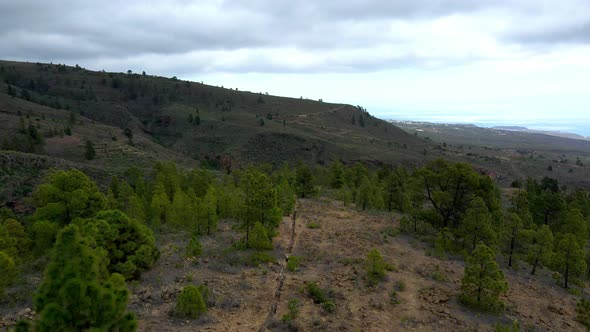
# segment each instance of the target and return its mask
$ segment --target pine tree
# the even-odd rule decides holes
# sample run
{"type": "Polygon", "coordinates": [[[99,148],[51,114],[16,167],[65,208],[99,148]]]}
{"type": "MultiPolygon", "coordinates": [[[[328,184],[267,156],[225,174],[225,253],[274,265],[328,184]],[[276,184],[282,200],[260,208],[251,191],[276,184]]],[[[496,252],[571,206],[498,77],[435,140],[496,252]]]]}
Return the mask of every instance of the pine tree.
{"type": "Polygon", "coordinates": [[[385,269],[386,265],[381,253],[375,248],[368,252],[365,263],[365,268],[367,275],[367,279],[370,284],[375,284],[382,280],[386,273],[385,269]]]}
{"type": "Polygon", "coordinates": [[[175,194],[171,205],[170,206],[169,223],[174,226],[179,227],[194,227],[197,225],[191,225],[190,222],[192,220],[192,216],[194,212],[191,208],[191,200],[185,192],[181,190],[177,190],[175,194]]]}
{"type": "Polygon", "coordinates": [[[494,245],[496,235],[492,226],[491,215],[487,207],[481,198],[477,197],[472,201],[468,210],[467,210],[463,219],[462,231],[464,239],[463,240],[464,242],[470,239],[472,248],[472,250],[475,249],[477,244],[482,241],[487,245],[494,245]]]}
{"type": "Polygon", "coordinates": [[[272,243],[264,226],[260,222],[256,222],[253,227],[252,230],[249,241],[249,247],[254,249],[261,250],[265,250],[272,249],[272,243]]]}
{"type": "Polygon", "coordinates": [[[202,253],[202,249],[203,251],[202,245],[197,235],[193,235],[190,240],[187,246],[186,251],[186,257],[199,257],[202,253]]]}
{"type": "Polygon", "coordinates": [[[35,325],[35,331],[76,331],[85,330],[136,331],[137,323],[134,316],[126,311],[129,294],[122,276],[117,274],[110,275],[106,268],[106,259],[102,250],[98,249],[92,249],[88,244],[89,240],[81,236],[77,226],[71,225],[64,228],[59,234],[43,279],[34,298],[35,309],[39,315],[35,325]]]}
{"type": "Polygon", "coordinates": [[[314,194],[313,176],[310,169],[306,164],[300,163],[296,169],[295,184],[297,195],[302,198],[308,197],[314,194]]]}
{"type": "Polygon", "coordinates": [[[587,223],[584,217],[581,212],[577,209],[570,209],[567,213],[563,222],[558,229],[563,233],[569,233],[574,235],[580,248],[584,248],[588,239],[588,234],[587,223]]]}
{"type": "Polygon", "coordinates": [[[551,255],[553,251],[553,234],[548,225],[544,225],[536,230],[530,230],[525,232],[529,242],[527,250],[527,260],[532,266],[531,274],[534,275],[536,271],[537,267],[551,263],[551,255]]]}
{"type": "Polygon", "coordinates": [[[205,217],[205,223],[207,231],[207,235],[209,235],[213,232],[217,230],[218,219],[217,210],[217,191],[214,186],[210,186],[203,200],[203,206],[205,217]]]}
{"type": "Polygon", "coordinates": [[[83,173],[77,170],[71,170],[69,171],[58,171],[51,174],[46,182],[37,187],[33,195],[37,209],[34,215],[34,219],[39,220],[48,220],[63,225],[69,224],[74,218],[79,217],[85,218],[91,217],[105,207],[106,199],[103,194],[99,191],[97,185],[87,176],[83,173]]]}
{"type": "Polygon", "coordinates": [[[335,161],[330,165],[329,174],[329,183],[331,188],[338,189],[342,188],[344,184],[344,180],[345,174],[344,165],[339,161],[335,161]]]}
{"type": "Polygon", "coordinates": [[[484,310],[497,311],[501,311],[504,305],[498,297],[509,289],[503,273],[499,268],[495,260],[494,251],[484,244],[479,244],[472,253],[466,262],[465,271],[461,286],[461,301],[466,304],[474,306],[484,310]]]}
{"type": "Polygon", "coordinates": [[[127,279],[139,279],[142,272],[148,270],[157,260],[160,254],[155,244],[155,240],[152,230],[135,220],[131,219],[122,212],[117,210],[100,211],[94,218],[81,220],[76,221],[81,225],[81,230],[83,235],[93,239],[96,245],[106,250],[108,259],[108,268],[111,273],[119,273],[127,279]]]}
{"type": "Polygon", "coordinates": [[[515,253],[519,248],[521,238],[521,234],[523,230],[523,223],[520,217],[515,213],[509,213],[504,217],[502,226],[503,235],[502,237],[505,242],[505,251],[508,256],[508,266],[512,267],[513,257],[515,253]]]}
{"type": "Polygon", "coordinates": [[[560,271],[563,277],[564,283],[564,288],[568,288],[571,279],[582,275],[586,269],[585,254],[578,244],[576,237],[572,234],[569,233],[561,236],[556,245],[553,260],[553,264],[556,270],[560,271]]]}
{"type": "Polygon", "coordinates": [[[205,301],[202,294],[201,289],[193,285],[190,285],[183,288],[178,298],[176,305],[175,312],[178,316],[187,317],[195,319],[197,318],[207,310],[205,301]]]}
{"type": "Polygon", "coordinates": [[[90,140],[86,140],[85,149],[85,157],[87,160],[91,160],[95,158],[96,154],[93,144],[90,140]]]}

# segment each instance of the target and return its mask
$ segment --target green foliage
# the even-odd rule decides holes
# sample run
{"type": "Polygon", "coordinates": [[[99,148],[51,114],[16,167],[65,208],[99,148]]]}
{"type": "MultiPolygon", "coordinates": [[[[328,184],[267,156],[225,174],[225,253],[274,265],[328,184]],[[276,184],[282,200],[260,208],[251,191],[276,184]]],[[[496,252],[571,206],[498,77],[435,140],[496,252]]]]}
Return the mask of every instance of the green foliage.
{"type": "Polygon", "coordinates": [[[298,197],[304,198],[312,196],[315,192],[313,181],[313,176],[310,168],[306,164],[300,163],[296,169],[295,184],[296,192],[298,197]]]}
{"type": "Polygon", "coordinates": [[[517,320],[513,320],[512,322],[508,324],[496,323],[494,326],[494,331],[497,332],[520,332],[521,330],[519,322],[517,320]]]}
{"type": "Polygon", "coordinates": [[[503,219],[502,232],[501,236],[504,243],[503,248],[503,252],[508,255],[508,266],[512,266],[513,258],[515,254],[520,248],[521,242],[522,242],[524,226],[522,220],[517,213],[508,213],[503,219]]]}
{"type": "Polygon", "coordinates": [[[312,220],[307,223],[307,227],[310,229],[319,229],[321,226],[319,222],[315,220],[312,220]]]}
{"type": "Polygon", "coordinates": [[[14,332],[29,332],[33,331],[33,327],[30,321],[25,320],[21,320],[19,321],[18,321],[14,328],[14,332]]]}
{"type": "Polygon", "coordinates": [[[437,222],[443,227],[448,227],[451,223],[455,229],[460,223],[460,215],[465,212],[474,196],[479,196],[484,202],[487,207],[495,209],[499,208],[499,191],[494,186],[489,177],[477,174],[470,165],[462,163],[450,164],[442,159],[437,159],[417,171],[416,175],[423,187],[424,194],[431,206],[432,211],[436,212],[438,218],[437,222]]]}
{"type": "Polygon", "coordinates": [[[125,310],[130,292],[126,289],[124,278],[118,274],[110,275],[107,271],[107,264],[106,253],[101,248],[95,249],[89,246],[89,239],[81,236],[77,226],[71,225],[66,227],[58,234],[55,246],[52,252],[51,260],[45,271],[44,278],[39,287],[34,299],[35,309],[39,315],[35,325],[35,331],[71,331],[93,329],[97,330],[136,331],[137,323],[134,316],[125,310]]]}
{"type": "Polygon", "coordinates": [[[434,245],[434,251],[436,255],[440,258],[444,258],[447,252],[451,250],[452,246],[453,236],[449,229],[445,227],[440,230],[437,234],[434,245]]]}
{"type": "Polygon", "coordinates": [[[319,287],[317,283],[313,282],[306,284],[306,292],[308,296],[312,299],[314,303],[319,304],[329,301],[324,291],[319,287]]]}
{"type": "Polygon", "coordinates": [[[204,299],[200,289],[194,285],[190,285],[183,288],[178,298],[175,309],[175,313],[179,316],[191,318],[196,319],[207,311],[206,303],[204,299]]]}
{"type": "Polygon", "coordinates": [[[48,250],[52,247],[59,229],[59,227],[56,223],[45,220],[40,220],[33,223],[30,232],[33,244],[34,252],[38,255],[44,254],[48,250]]]}
{"type": "Polygon", "coordinates": [[[586,327],[587,330],[590,330],[590,301],[584,298],[581,298],[577,303],[575,308],[576,314],[576,320],[586,327]]]}
{"type": "Polygon", "coordinates": [[[28,235],[26,233],[24,228],[21,223],[16,220],[17,219],[9,218],[0,224],[0,251],[4,251],[11,254],[15,256],[21,256],[27,252],[29,248],[30,242],[28,235]]]}
{"type": "Polygon", "coordinates": [[[289,256],[287,262],[287,269],[292,272],[294,272],[298,270],[300,263],[300,261],[298,257],[296,256],[289,256]]]}
{"type": "Polygon", "coordinates": [[[15,263],[13,258],[6,253],[0,250],[0,271],[2,271],[0,274],[0,298],[4,293],[4,288],[11,284],[15,277],[17,272],[15,263]]]}
{"type": "Polygon", "coordinates": [[[182,190],[177,190],[173,196],[173,200],[170,206],[168,217],[168,221],[170,225],[180,228],[182,227],[186,228],[191,229],[195,227],[197,228],[201,225],[196,225],[193,222],[193,216],[196,214],[192,207],[193,203],[188,195],[182,190]]]}
{"type": "Polygon", "coordinates": [[[549,265],[551,262],[554,243],[554,237],[548,225],[544,225],[535,230],[527,230],[524,234],[527,238],[528,245],[526,251],[526,259],[532,266],[531,274],[535,275],[536,269],[540,266],[549,265]]]}
{"type": "Polygon", "coordinates": [[[288,301],[288,310],[289,312],[282,317],[283,322],[287,323],[291,323],[292,321],[298,317],[299,311],[299,302],[297,299],[293,298],[288,301]]]}
{"type": "Polygon", "coordinates": [[[406,212],[411,208],[410,195],[411,187],[409,183],[409,177],[405,169],[399,166],[397,169],[385,177],[383,187],[383,200],[387,211],[391,211],[396,210],[402,212],[406,212]]]}
{"type": "Polygon", "coordinates": [[[109,271],[120,273],[127,279],[138,279],[143,271],[148,270],[156,262],[159,257],[159,251],[156,246],[152,231],[147,227],[134,220],[130,219],[123,212],[116,210],[111,210],[98,213],[95,218],[75,221],[83,227],[84,234],[95,240],[97,245],[107,251],[109,260],[108,267],[109,271]]]}
{"type": "Polygon", "coordinates": [[[98,189],[97,185],[87,176],[83,173],[77,170],[71,170],[69,171],[56,171],[49,176],[46,182],[37,187],[33,195],[34,200],[37,207],[34,217],[37,220],[46,220],[63,225],[69,224],[73,219],[78,217],[85,218],[91,217],[104,208],[106,203],[105,197],[98,189]]]}
{"type": "Polygon", "coordinates": [[[92,141],[88,140],[86,140],[85,147],[85,157],[87,160],[91,160],[95,158],[96,154],[92,141]]]}
{"type": "Polygon", "coordinates": [[[483,199],[476,197],[471,203],[465,214],[461,228],[464,240],[471,244],[472,251],[480,241],[489,246],[494,246],[496,239],[496,234],[492,225],[492,217],[483,199]]]}
{"type": "Polygon", "coordinates": [[[372,249],[367,255],[365,263],[365,268],[367,280],[370,285],[375,285],[383,279],[386,274],[386,264],[380,252],[376,249],[372,249]]]}
{"type": "Polygon", "coordinates": [[[197,257],[201,256],[203,250],[201,242],[199,240],[198,236],[194,235],[193,235],[190,240],[186,249],[186,257],[197,257]]]}
{"type": "Polygon", "coordinates": [[[265,229],[264,232],[268,235],[273,235],[282,217],[282,210],[277,206],[276,191],[267,175],[255,168],[248,168],[242,175],[240,181],[240,186],[244,193],[244,199],[243,204],[240,204],[241,213],[241,227],[245,230],[246,234],[245,244],[249,247],[251,244],[250,236],[257,236],[258,245],[264,247],[269,247],[270,240],[263,240],[263,233],[261,227],[256,232],[259,234],[251,234],[257,222],[265,229]]]}
{"type": "Polygon", "coordinates": [[[586,269],[585,255],[583,250],[580,248],[575,235],[569,233],[559,237],[555,249],[552,264],[556,270],[560,272],[563,277],[564,287],[568,288],[570,279],[573,279],[582,275],[586,269]]]}
{"type": "Polygon", "coordinates": [[[248,244],[249,247],[254,249],[261,250],[265,250],[272,249],[272,243],[268,235],[266,228],[260,223],[256,222],[254,225],[248,244]]]}
{"type": "Polygon", "coordinates": [[[329,183],[330,187],[335,189],[339,189],[343,187],[345,183],[345,172],[344,165],[339,161],[335,161],[330,165],[329,172],[329,183]]]}
{"type": "Polygon", "coordinates": [[[383,198],[379,187],[376,178],[371,178],[363,177],[361,180],[360,185],[355,196],[356,198],[356,204],[357,208],[361,208],[362,210],[371,209],[383,209],[384,205],[383,202],[383,198]]]}
{"type": "Polygon", "coordinates": [[[478,308],[483,310],[497,312],[503,310],[504,304],[500,301],[499,296],[507,291],[508,285],[501,270],[496,263],[494,252],[490,248],[483,244],[478,244],[472,254],[467,260],[461,286],[461,300],[464,304],[478,308]]]}

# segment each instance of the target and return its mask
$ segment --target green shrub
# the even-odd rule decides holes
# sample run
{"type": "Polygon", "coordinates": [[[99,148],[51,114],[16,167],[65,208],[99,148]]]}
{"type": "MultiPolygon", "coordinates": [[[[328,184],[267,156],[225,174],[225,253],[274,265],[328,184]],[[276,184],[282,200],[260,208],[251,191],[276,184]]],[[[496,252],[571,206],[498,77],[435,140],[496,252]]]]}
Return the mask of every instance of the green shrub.
{"type": "Polygon", "coordinates": [[[294,272],[298,270],[300,264],[300,260],[299,259],[297,256],[289,256],[288,260],[287,261],[287,269],[292,272],[294,272]]]}
{"type": "Polygon", "coordinates": [[[576,320],[586,327],[588,331],[589,329],[590,331],[590,301],[583,298],[581,298],[576,305],[576,320]]]}
{"type": "Polygon", "coordinates": [[[377,249],[373,249],[367,254],[367,258],[365,262],[365,267],[367,280],[370,285],[374,285],[382,280],[386,273],[386,264],[383,258],[380,253],[377,249]]]}
{"type": "Polygon", "coordinates": [[[4,252],[0,251],[0,296],[4,295],[4,288],[9,285],[10,285],[14,278],[16,274],[16,266],[13,258],[4,252]]]}
{"type": "Polygon", "coordinates": [[[199,257],[202,253],[202,244],[201,244],[197,235],[193,235],[190,240],[188,245],[186,249],[186,257],[199,257]]]}
{"type": "Polygon", "coordinates": [[[391,304],[399,304],[400,302],[398,296],[398,294],[395,288],[391,291],[390,296],[390,300],[391,304]]]}
{"type": "Polygon", "coordinates": [[[289,300],[288,304],[288,308],[289,312],[286,314],[282,316],[282,321],[289,324],[295,319],[297,318],[299,311],[299,302],[296,298],[289,300]]]}
{"type": "Polygon", "coordinates": [[[272,243],[269,237],[266,229],[260,222],[256,222],[253,227],[250,235],[249,242],[249,246],[254,249],[261,250],[265,250],[272,249],[272,243]]]}
{"type": "Polygon", "coordinates": [[[31,233],[33,241],[33,246],[35,253],[39,255],[44,253],[52,247],[59,229],[59,227],[56,223],[45,220],[39,220],[34,223],[31,228],[31,233]]]}
{"type": "Polygon", "coordinates": [[[520,332],[521,330],[519,322],[517,320],[513,320],[512,322],[508,324],[496,323],[494,327],[494,331],[497,332],[520,332]]]}
{"type": "Polygon", "coordinates": [[[30,321],[23,320],[19,320],[15,326],[14,328],[14,332],[30,332],[34,330],[30,321]]]}
{"type": "Polygon", "coordinates": [[[327,301],[322,303],[322,309],[326,311],[326,312],[331,314],[336,312],[336,304],[332,301],[327,301]]]}
{"type": "Polygon", "coordinates": [[[272,263],[276,262],[276,258],[269,253],[265,252],[259,252],[257,251],[252,253],[249,257],[249,259],[246,263],[246,265],[255,266],[266,263],[272,263]]]}
{"type": "Polygon", "coordinates": [[[101,211],[93,219],[78,219],[75,223],[83,225],[84,234],[91,238],[95,239],[97,245],[107,250],[109,261],[109,271],[123,274],[126,279],[138,279],[143,271],[148,270],[156,261],[159,257],[160,253],[155,244],[155,240],[151,229],[135,220],[128,218],[123,212],[116,210],[101,211]]]}
{"type": "Polygon", "coordinates": [[[402,292],[405,291],[406,287],[406,285],[404,281],[403,280],[399,280],[395,282],[394,287],[395,290],[398,291],[402,292]]]}
{"type": "Polygon", "coordinates": [[[201,292],[197,286],[190,285],[183,288],[178,298],[176,305],[175,311],[176,315],[183,317],[187,317],[195,319],[207,311],[206,303],[201,292]]]}
{"type": "Polygon", "coordinates": [[[320,228],[320,224],[316,221],[310,221],[307,223],[307,227],[311,229],[318,229],[320,228]]]}
{"type": "Polygon", "coordinates": [[[324,292],[315,282],[312,282],[307,284],[306,289],[308,296],[312,299],[314,303],[319,304],[326,302],[328,300],[324,292]]]}

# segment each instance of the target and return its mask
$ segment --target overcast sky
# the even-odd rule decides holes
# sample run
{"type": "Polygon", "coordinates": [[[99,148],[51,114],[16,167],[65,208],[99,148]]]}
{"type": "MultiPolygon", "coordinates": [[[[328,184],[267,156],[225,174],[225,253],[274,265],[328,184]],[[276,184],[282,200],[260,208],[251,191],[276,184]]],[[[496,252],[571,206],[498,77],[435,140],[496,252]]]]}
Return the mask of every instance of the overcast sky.
{"type": "Polygon", "coordinates": [[[363,105],[373,114],[385,118],[423,119],[497,124],[504,123],[539,126],[545,123],[554,128],[590,133],[590,0],[300,0],[198,1],[182,0],[160,1],[0,0],[0,58],[5,59],[73,64],[96,70],[119,71],[133,70],[253,91],[363,105]]]}

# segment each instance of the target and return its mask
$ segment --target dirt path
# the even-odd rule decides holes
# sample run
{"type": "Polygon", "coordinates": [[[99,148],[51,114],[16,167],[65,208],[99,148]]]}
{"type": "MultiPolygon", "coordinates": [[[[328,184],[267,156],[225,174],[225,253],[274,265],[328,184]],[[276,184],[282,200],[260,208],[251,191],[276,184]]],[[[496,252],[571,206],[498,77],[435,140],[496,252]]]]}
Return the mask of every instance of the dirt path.
{"type": "Polygon", "coordinates": [[[276,288],[274,297],[270,307],[270,310],[265,321],[261,325],[258,331],[262,332],[266,331],[274,316],[276,314],[286,276],[285,271],[286,266],[288,258],[292,252],[294,244],[295,238],[295,230],[297,214],[297,209],[293,213],[292,218],[289,243],[284,259],[280,263],[281,267],[276,288]]]}

